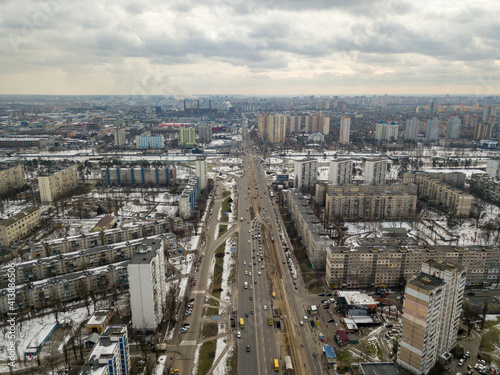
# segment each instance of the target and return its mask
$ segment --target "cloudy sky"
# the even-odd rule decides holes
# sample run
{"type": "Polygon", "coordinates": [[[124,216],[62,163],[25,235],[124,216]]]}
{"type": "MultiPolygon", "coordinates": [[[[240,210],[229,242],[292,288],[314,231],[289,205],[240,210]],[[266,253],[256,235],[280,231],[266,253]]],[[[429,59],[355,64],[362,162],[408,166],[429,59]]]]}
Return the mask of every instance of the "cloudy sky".
{"type": "Polygon", "coordinates": [[[184,95],[211,94],[288,95],[417,94],[500,94],[500,1],[496,0],[386,0],[41,0],[0,0],[0,94],[169,94],[184,95]]]}

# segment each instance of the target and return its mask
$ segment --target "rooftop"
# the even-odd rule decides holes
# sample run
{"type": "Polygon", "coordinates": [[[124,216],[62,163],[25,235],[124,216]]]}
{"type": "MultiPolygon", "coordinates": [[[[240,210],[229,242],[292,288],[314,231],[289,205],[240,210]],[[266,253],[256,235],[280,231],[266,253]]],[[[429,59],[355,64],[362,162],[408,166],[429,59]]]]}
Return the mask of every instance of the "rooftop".
{"type": "Polygon", "coordinates": [[[364,375],[400,375],[401,373],[396,365],[392,362],[382,362],[378,363],[360,363],[360,369],[364,375]]]}
{"type": "Polygon", "coordinates": [[[363,294],[357,291],[340,291],[340,290],[336,292],[338,296],[341,297],[345,298],[346,302],[350,305],[375,305],[379,303],[370,296],[365,294],[363,294]]]}
{"type": "Polygon", "coordinates": [[[94,313],[87,323],[87,325],[98,325],[103,324],[108,316],[111,312],[110,310],[99,310],[95,312],[94,313]]]}
{"type": "Polygon", "coordinates": [[[443,285],[445,285],[444,281],[440,278],[436,277],[423,273],[421,273],[407,283],[408,285],[412,285],[419,288],[420,289],[428,290],[432,290],[443,285]]]}

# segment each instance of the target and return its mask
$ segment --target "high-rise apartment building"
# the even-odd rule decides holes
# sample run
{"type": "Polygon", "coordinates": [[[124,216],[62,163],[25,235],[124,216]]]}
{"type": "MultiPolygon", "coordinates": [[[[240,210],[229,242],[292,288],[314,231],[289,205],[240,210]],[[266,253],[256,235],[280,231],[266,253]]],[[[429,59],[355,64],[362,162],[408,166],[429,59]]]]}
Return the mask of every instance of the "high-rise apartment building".
{"type": "Polygon", "coordinates": [[[467,273],[463,268],[452,263],[446,262],[425,261],[422,265],[421,273],[406,283],[402,330],[397,361],[398,365],[415,374],[427,374],[436,363],[440,355],[449,352],[456,344],[467,273]]]}
{"type": "Polygon", "coordinates": [[[179,213],[181,217],[185,219],[192,215],[195,205],[196,207],[197,200],[200,194],[200,181],[198,177],[193,176],[189,179],[188,183],[185,188],[181,194],[179,201],[179,213]]]}
{"type": "Polygon", "coordinates": [[[440,126],[440,120],[436,117],[435,117],[427,121],[427,134],[426,138],[428,142],[429,141],[438,140],[439,136],[440,126]]]}
{"type": "Polygon", "coordinates": [[[163,148],[164,146],[164,139],[163,135],[152,136],[150,135],[139,135],[141,136],[136,136],[136,148],[141,149],[156,149],[163,148]]]}
{"type": "Polygon", "coordinates": [[[415,117],[411,117],[413,118],[407,120],[406,123],[406,134],[405,138],[408,140],[418,141],[419,124],[421,122],[415,117]]]}
{"type": "Polygon", "coordinates": [[[206,188],[207,184],[207,163],[205,158],[201,159],[197,159],[195,162],[195,174],[199,179],[200,189],[202,189],[206,188]]]}
{"type": "Polygon", "coordinates": [[[498,159],[489,159],[487,163],[486,172],[489,176],[498,181],[500,180],[500,160],[498,159]]]}
{"type": "Polygon", "coordinates": [[[293,133],[297,133],[301,131],[302,117],[300,116],[288,116],[288,122],[287,127],[288,133],[292,134],[293,133]]]}
{"type": "Polygon", "coordinates": [[[474,130],[474,139],[479,140],[486,140],[491,139],[492,130],[493,126],[491,123],[477,123],[474,130]]]}
{"type": "Polygon", "coordinates": [[[200,124],[198,129],[199,135],[199,141],[202,143],[207,143],[211,142],[213,138],[212,131],[212,125],[210,124],[200,124]]]}
{"type": "Polygon", "coordinates": [[[102,333],[98,341],[95,345],[87,361],[78,375],[129,375],[131,368],[130,352],[128,339],[127,328],[125,325],[109,325],[102,333]]]}
{"type": "Polygon", "coordinates": [[[373,185],[382,185],[386,183],[387,163],[387,159],[376,158],[378,159],[372,159],[366,160],[365,165],[364,171],[365,175],[365,183],[373,185]]]}
{"type": "Polygon", "coordinates": [[[124,128],[122,127],[117,127],[119,128],[115,128],[113,132],[114,138],[114,145],[117,146],[122,146],[126,144],[126,133],[124,128]]]}
{"type": "Polygon", "coordinates": [[[78,185],[78,176],[77,165],[76,164],[67,168],[59,170],[59,171],[52,174],[43,174],[39,175],[38,180],[40,195],[42,203],[49,203],[54,201],[58,197],[74,188],[78,185]]]}
{"type": "Polygon", "coordinates": [[[126,167],[105,168],[101,169],[101,179],[104,185],[111,186],[139,185],[162,186],[176,184],[176,170],[174,166],[164,166],[166,167],[152,168],[124,168],[126,167]]]}
{"type": "Polygon", "coordinates": [[[465,115],[464,120],[464,126],[472,128],[475,128],[478,122],[478,116],[473,114],[468,113],[468,114],[465,115]]]}
{"type": "Polygon", "coordinates": [[[459,115],[452,115],[448,121],[447,134],[447,138],[452,139],[456,139],[460,138],[461,121],[460,117],[457,116],[459,115]]]}
{"type": "Polygon", "coordinates": [[[26,180],[24,174],[24,168],[22,164],[10,166],[10,165],[0,167],[0,196],[13,192],[22,188],[26,185],[26,180]]]}
{"type": "Polygon", "coordinates": [[[483,113],[482,117],[483,121],[486,121],[486,118],[491,117],[496,117],[496,113],[497,111],[496,106],[492,105],[485,105],[483,109],[483,113]]]}
{"type": "Polygon", "coordinates": [[[184,128],[179,128],[179,143],[181,148],[192,148],[196,142],[195,137],[195,129],[192,127],[186,128],[188,127],[184,128]]]}
{"type": "Polygon", "coordinates": [[[340,125],[340,131],[339,142],[342,144],[348,144],[350,140],[350,126],[351,120],[348,116],[344,116],[341,118],[340,125]]]}
{"type": "Polygon", "coordinates": [[[305,159],[294,161],[295,179],[294,186],[299,189],[303,191],[307,191],[314,187],[316,183],[317,179],[317,160],[312,158],[303,158],[305,159]]]}
{"type": "Polygon", "coordinates": [[[382,122],[377,124],[376,125],[376,139],[380,141],[383,140],[397,140],[399,135],[399,125],[395,122],[385,123],[387,122],[382,122]]]}
{"type": "Polygon", "coordinates": [[[352,178],[353,162],[350,160],[330,160],[329,177],[329,185],[348,185],[352,183],[352,178]]]}
{"type": "Polygon", "coordinates": [[[305,116],[305,125],[304,129],[306,133],[310,134],[319,132],[325,135],[329,134],[330,124],[330,118],[323,113],[319,112],[314,114],[305,116]]]}
{"type": "Polygon", "coordinates": [[[128,265],[128,278],[130,290],[130,301],[132,316],[132,326],[136,330],[154,331],[162,320],[166,301],[164,249],[164,240],[157,238],[151,238],[145,240],[130,261],[128,265]]]}

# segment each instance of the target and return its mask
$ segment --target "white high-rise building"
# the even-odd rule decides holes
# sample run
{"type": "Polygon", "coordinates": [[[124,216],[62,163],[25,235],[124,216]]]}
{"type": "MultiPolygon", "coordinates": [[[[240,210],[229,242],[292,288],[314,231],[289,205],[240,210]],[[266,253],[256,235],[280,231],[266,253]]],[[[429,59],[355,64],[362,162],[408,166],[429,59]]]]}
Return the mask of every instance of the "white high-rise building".
{"type": "Polygon", "coordinates": [[[340,125],[340,131],[339,142],[342,144],[348,144],[350,140],[350,126],[351,120],[348,116],[344,116],[341,118],[340,125]]]}
{"type": "Polygon", "coordinates": [[[414,374],[427,374],[441,355],[450,351],[456,344],[466,280],[466,271],[460,266],[447,262],[438,262],[430,260],[422,264],[421,273],[409,280],[406,285],[402,328],[397,363],[402,367],[414,374]]]}
{"type": "Polygon", "coordinates": [[[399,135],[399,126],[396,122],[386,123],[385,122],[381,122],[381,123],[376,124],[376,139],[380,141],[381,140],[397,140],[399,135]]]}
{"type": "Polygon", "coordinates": [[[45,174],[39,175],[38,180],[41,202],[46,203],[52,202],[63,194],[78,186],[78,173],[77,166],[76,164],[51,174],[45,174]]]}
{"type": "Polygon", "coordinates": [[[417,141],[418,140],[419,122],[420,122],[416,117],[412,117],[412,118],[407,120],[406,123],[406,139],[409,140],[417,141]]]}
{"type": "Polygon", "coordinates": [[[303,191],[307,191],[316,185],[317,177],[317,160],[312,158],[305,158],[305,159],[294,161],[295,181],[294,186],[299,189],[303,191]]]}
{"type": "Polygon", "coordinates": [[[350,160],[330,160],[329,179],[329,185],[347,185],[352,184],[352,176],[353,162],[350,160]]]}
{"type": "Polygon", "coordinates": [[[498,159],[489,159],[487,163],[486,172],[489,176],[496,180],[500,180],[500,160],[498,159]]]}
{"type": "Polygon", "coordinates": [[[207,163],[205,158],[201,159],[197,159],[195,162],[195,173],[198,178],[199,178],[200,190],[204,189],[207,185],[207,163]]]}
{"type": "Polygon", "coordinates": [[[375,185],[381,185],[386,183],[387,163],[387,159],[369,159],[371,160],[366,160],[365,165],[365,183],[375,185]]]}
{"type": "Polygon", "coordinates": [[[160,238],[151,238],[145,240],[136,253],[129,262],[128,269],[128,273],[130,293],[130,302],[132,314],[132,325],[135,330],[139,330],[154,331],[163,319],[163,314],[166,302],[165,272],[164,251],[164,240],[160,238]]]}
{"type": "Polygon", "coordinates": [[[452,115],[448,122],[447,133],[447,138],[453,139],[457,139],[460,137],[461,121],[460,117],[456,115],[452,115]]]}
{"type": "Polygon", "coordinates": [[[428,120],[427,127],[427,138],[426,136],[427,141],[438,140],[439,136],[440,126],[440,120],[436,117],[435,117],[430,120],[428,120]]]}

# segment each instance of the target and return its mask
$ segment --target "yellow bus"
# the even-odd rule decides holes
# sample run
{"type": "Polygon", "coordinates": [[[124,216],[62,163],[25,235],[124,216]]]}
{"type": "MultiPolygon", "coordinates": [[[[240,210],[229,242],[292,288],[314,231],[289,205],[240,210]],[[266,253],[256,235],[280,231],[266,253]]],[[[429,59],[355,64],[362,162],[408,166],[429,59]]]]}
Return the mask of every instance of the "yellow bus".
{"type": "Polygon", "coordinates": [[[244,326],[244,319],[242,318],[240,318],[240,328],[242,328],[243,330],[244,326]]]}
{"type": "Polygon", "coordinates": [[[274,359],[274,371],[279,371],[279,364],[278,359],[274,359]]]}

